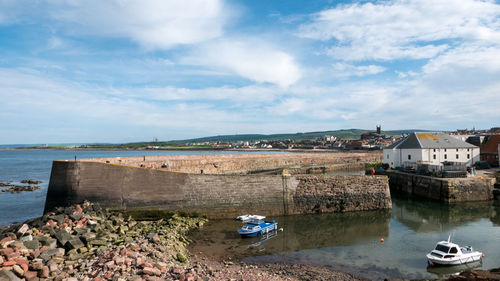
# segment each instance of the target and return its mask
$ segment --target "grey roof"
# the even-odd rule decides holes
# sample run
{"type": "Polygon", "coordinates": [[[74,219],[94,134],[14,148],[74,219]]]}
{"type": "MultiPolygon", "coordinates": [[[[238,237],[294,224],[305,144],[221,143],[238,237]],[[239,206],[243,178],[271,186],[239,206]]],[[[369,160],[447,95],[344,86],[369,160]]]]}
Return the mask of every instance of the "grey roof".
{"type": "Polygon", "coordinates": [[[447,134],[439,132],[416,132],[411,134],[406,138],[399,142],[394,145],[387,147],[387,149],[391,149],[395,148],[400,149],[425,148],[476,148],[478,147],[466,142],[465,142],[447,134]]]}
{"type": "Polygon", "coordinates": [[[398,141],[393,143],[386,147],[384,148],[387,149],[392,149],[400,145],[405,139],[400,139],[402,140],[398,140],[398,141]]]}

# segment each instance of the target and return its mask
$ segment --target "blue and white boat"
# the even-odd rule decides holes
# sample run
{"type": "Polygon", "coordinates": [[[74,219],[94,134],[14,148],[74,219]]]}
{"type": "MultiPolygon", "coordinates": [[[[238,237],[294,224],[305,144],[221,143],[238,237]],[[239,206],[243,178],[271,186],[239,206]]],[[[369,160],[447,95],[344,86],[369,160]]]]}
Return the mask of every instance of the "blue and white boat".
{"type": "Polygon", "coordinates": [[[274,231],[277,229],[277,222],[273,221],[264,221],[265,217],[259,215],[257,219],[255,217],[251,219],[247,222],[239,229],[238,228],[238,233],[243,237],[250,237],[260,235],[274,231]]]}

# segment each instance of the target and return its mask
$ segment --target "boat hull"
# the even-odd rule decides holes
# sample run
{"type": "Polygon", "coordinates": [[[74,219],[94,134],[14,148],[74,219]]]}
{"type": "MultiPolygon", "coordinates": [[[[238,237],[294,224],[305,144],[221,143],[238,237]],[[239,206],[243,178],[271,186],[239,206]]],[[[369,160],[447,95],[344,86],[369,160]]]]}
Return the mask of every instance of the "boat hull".
{"type": "Polygon", "coordinates": [[[447,258],[441,258],[433,256],[430,254],[427,255],[428,262],[431,264],[440,265],[458,265],[470,263],[480,261],[482,257],[482,253],[480,252],[475,252],[468,254],[464,254],[459,257],[447,258]]]}
{"type": "Polygon", "coordinates": [[[272,222],[268,222],[266,221],[259,229],[251,231],[250,230],[246,230],[242,228],[238,230],[238,233],[243,237],[252,237],[270,232],[277,229],[277,223],[273,221],[272,222]]]}

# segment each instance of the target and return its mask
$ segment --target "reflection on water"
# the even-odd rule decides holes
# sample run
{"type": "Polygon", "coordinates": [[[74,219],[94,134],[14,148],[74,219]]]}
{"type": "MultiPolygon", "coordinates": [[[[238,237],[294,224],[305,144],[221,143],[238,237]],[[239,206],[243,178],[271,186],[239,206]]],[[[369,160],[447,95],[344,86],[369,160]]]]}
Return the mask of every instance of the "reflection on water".
{"type": "Polygon", "coordinates": [[[449,233],[454,232],[453,241],[461,245],[470,245],[486,254],[482,264],[470,265],[488,269],[500,266],[500,231],[499,218],[500,206],[487,202],[448,205],[437,202],[421,201],[414,201],[402,198],[393,198],[393,211],[383,211],[357,212],[338,214],[307,215],[270,218],[278,221],[278,228],[284,229],[266,237],[260,237],[245,239],[240,238],[236,231],[241,223],[231,220],[214,221],[209,223],[200,231],[193,234],[194,242],[191,246],[193,252],[201,252],[207,255],[220,258],[233,257],[248,262],[264,263],[269,262],[304,263],[335,268],[350,272],[369,279],[382,279],[386,277],[404,277],[418,279],[439,277],[454,273],[455,267],[451,272],[438,268],[427,269],[427,262],[425,256],[435,245],[438,241],[447,239],[449,233]],[[384,238],[384,242],[380,243],[380,238],[384,238]]]}
{"type": "Polygon", "coordinates": [[[462,272],[470,269],[474,269],[479,268],[482,266],[482,262],[480,261],[470,263],[461,265],[451,266],[428,266],[427,269],[428,272],[433,274],[439,277],[440,278],[446,278],[452,275],[457,275],[462,272]]]}
{"type": "Polygon", "coordinates": [[[284,229],[275,233],[279,239],[267,239],[264,244],[261,237],[248,238],[242,239],[236,231],[241,225],[239,221],[229,220],[221,220],[207,224],[202,231],[193,234],[194,248],[198,251],[209,253],[213,256],[221,258],[225,257],[229,254],[237,258],[242,258],[257,255],[266,255],[276,253],[289,253],[295,251],[343,245],[349,245],[373,239],[373,237],[387,236],[389,232],[390,212],[386,211],[374,211],[370,212],[354,212],[341,214],[304,215],[298,216],[276,217],[268,218],[278,221],[278,228],[284,229]],[[253,247],[260,243],[262,247],[253,247]],[[369,228],[364,227],[369,224],[369,228]]]}

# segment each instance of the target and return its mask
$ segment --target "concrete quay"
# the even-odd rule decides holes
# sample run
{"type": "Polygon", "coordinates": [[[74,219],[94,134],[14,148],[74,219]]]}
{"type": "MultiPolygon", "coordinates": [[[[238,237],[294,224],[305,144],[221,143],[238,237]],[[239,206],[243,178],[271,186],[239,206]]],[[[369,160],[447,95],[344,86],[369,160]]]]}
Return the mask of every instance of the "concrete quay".
{"type": "Polygon", "coordinates": [[[82,202],[86,200],[99,203],[103,206],[123,210],[174,210],[200,214],[210,218],[230,218],[246,213],[257,213],[269,216],[311,213],[356,211],[363,210],[391,209],[391,201],[388,181],[386,176],[345,175],[341,176],[311,173],[341,169],[343,163],[345,168],[352,168],[365,162],[381,160],[381,153],[304,153],[302,154],[272,154],[167,156],[119,158],[110,158],[54,161],[45,208],[46,212],[57,206],[64,206],[82,202]],[[278,169],[285,172],[272,174],[259,174],[254,171],[278,169]],[[307,174],[295,174],[287,171],[303,171],[307,174]],[[300,169],[305,166],[314,168],[300,169]]]}

